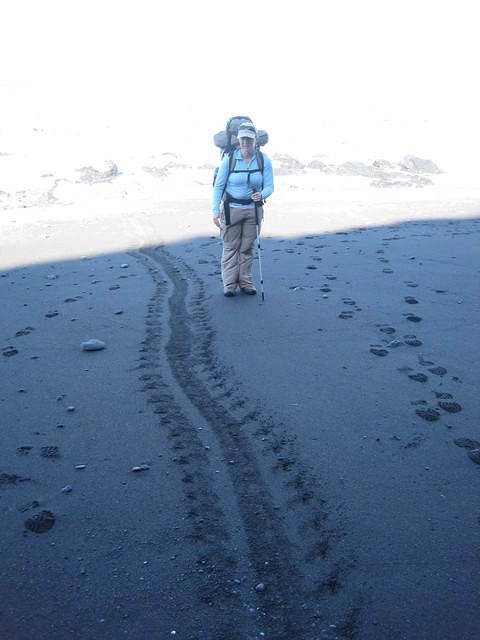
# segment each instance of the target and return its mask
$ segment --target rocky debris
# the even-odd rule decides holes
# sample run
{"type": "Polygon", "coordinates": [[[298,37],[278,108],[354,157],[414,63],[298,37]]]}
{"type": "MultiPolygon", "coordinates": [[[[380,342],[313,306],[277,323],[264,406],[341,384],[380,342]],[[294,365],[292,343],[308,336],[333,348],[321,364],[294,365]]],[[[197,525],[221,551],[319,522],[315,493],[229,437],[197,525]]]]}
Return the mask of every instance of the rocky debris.
{"type": "Polygon", "coordinates": [[[417,157],[413,155],[409,155],[404,157],[400,164],[400,166],[403,170],[416,173],[439,174],[444,173],[432,160],[428,159],[424,159],[417,157]]]}
{"type": "Polygon", "coordinates": [[[105,343],[102,341],[98,339],[90,339],[81,343],[81,349],[84,351],[96,351],[105,349],[105,343]]]}
{"type": "Polygon", "coordinates": [[[287,154],[279,154],[277,153],[272,156],[272,164],[274,168],[274,172],[276,176],[287,175],[292,175],[297,174],[304,173],[305,169],[305,165],[296,159],[291,156],[287,154]]]}
{"type": "Polygon", "coordinates": [[[378,179],[371,182],[370,186],[378,188],[402,188],[416,186],[414,187],[420,188],[426,186],[433,186],[434,184],[431,179],[421,176],[410,176],[406,179],[394,179],[389,176],[384,178],[378,179]]]}
{"type": "Polygon", "coordinates": [[[110,182],[120,174],[117,165],[112,160],[106,160],[102,169],[97,169],[91,166],[85,166],[75,171],[80,172],[80,182],[88,183],[90,184],[102,182],[110,182]]]}
{"type": "Polygon", "coordinates": [[[148,173],[155,178],[163,178],[167,176],[168,174],[168,169],[151,166],[145,166],[141,168],[143,169],[142,170],[148,173]]]}
{"type": "MultiPolygon", "coordinates": [[[[375,160],[370,164],[358,161],[349,161],[338,164],[328,163],[314,158],[306,167],[317,170],[327,174],[342,176],[357,176],[371,178],[370,186],[379,188],[412,187],[420,188],[426,186],[430,186],[434,184],[432,180],[425,175],[428,174],[432,175],[444,173],[431,160],[419,158],[412,155],[407,155],[400,162],[393,163],[384,159],[375,160]]],[[[287,173],[281,173],[276,169],[278,175],[286,175],[287,173]]],[[[299,173],[299,171],[289,171],[288,173],[299,173]]]]}
{"type": "Polygon", "coordinates": [[[62,494],[63,493],[70,493],[74,490],[73,489],[72,485],[68,484],[61,489],[62,494]]]}

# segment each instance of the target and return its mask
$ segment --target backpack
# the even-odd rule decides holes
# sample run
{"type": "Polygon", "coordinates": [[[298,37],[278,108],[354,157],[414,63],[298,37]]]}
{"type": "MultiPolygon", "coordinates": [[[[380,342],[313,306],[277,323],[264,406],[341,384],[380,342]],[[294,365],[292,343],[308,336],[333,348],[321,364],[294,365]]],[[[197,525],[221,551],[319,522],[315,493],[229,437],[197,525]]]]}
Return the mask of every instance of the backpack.
{"type": "MultiPolygon", "coordinates": [[[[228,154],[230,155],[230,164],[228,177],[233,170],[233,151],[237,148],[239,143],[237,136],[240,125],[245,122],[253,124],[251,118],[247,116],[235,116],[230,118],[227,122],[225,129],[214,135],[214,144],[221,149],[221,159],[228,154]]],[[[268,143],[268,133],[263,130],[257,130],[257,146],[260,147],[268,143]]],[[[257,147],[257,161],[263,175],[264,164],[263,155],[257,147]]],[[[219,167],[214,168],[213,185],[215,184],[216,177],[218,173],[219,167]]]]}

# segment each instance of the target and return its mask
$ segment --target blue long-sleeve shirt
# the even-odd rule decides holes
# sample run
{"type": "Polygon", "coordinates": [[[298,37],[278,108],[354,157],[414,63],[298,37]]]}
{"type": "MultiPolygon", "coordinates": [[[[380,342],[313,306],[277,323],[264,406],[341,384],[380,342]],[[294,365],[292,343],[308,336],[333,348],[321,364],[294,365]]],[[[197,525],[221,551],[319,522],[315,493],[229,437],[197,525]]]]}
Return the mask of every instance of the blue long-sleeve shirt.
{"type": "Polygon", "coordinates": [[[240,149],[236,149],[234,152],[236,160],[235,170],[248,170],[258,169],[258,171],[250,174],[247,173],[231,173],[228,177],[229,168],[229,155],[226,155],[222,161],[216,179],[213,192],[213,212],[215,216],[219,213],[220,205],[223,194],[226,181],[228,176],[226,191],[234,198],[239,199],[250,199],[253,193],[261,190],[263,200],[274,192],[273,169],[271,161],[267,155],[263,154],[264,162],[264,166],[263,179],[257,160],[255,153],[248,167],[243,159],[240,149]],[[250,176],[250,188],[247,184],[249,174],[250,176]]]}

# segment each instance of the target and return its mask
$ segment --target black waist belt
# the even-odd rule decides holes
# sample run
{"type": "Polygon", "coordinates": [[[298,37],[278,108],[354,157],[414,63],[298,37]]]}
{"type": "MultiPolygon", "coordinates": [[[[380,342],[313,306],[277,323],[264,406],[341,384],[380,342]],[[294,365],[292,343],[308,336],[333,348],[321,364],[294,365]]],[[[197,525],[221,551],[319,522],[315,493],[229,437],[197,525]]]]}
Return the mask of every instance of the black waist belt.
{"type": "Polygon", "coordinates": [[[254,204],[254,202],[251,198],[247,199],[241,199],[232,197],[230,194],[226,194],[228,195],[228,202],[231,203],[245,205],[254,204]]]}

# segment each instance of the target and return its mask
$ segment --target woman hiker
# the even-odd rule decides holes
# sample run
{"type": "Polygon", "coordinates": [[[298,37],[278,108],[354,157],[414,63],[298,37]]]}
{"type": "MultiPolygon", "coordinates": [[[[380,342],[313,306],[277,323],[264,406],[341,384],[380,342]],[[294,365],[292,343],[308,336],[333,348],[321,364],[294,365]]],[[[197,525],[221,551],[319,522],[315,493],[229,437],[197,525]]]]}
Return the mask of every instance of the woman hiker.
{"type": "Polygon", "coordinates": [[[272,164],[267,155],[256,151],[256,142],[257,136],[255,127],[249,123],[241,123],[238,132],[239,148],[232,151],[234,155],[230,163],[230,154],[224,157],[218,171],[214,187],[213,200],[213,220],[215,225],[220,228],[223,247],[221,266],[224,294],[228,298],[236,295],[237,285],[244,294],[255,295],[256,291],[252,279],[253,249],[256,237],[256,224],[259,230],[263,216],[263,200],[272,194],[274,189],[272,164]]]}

